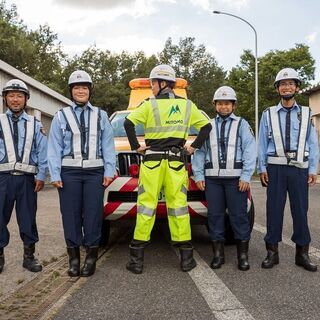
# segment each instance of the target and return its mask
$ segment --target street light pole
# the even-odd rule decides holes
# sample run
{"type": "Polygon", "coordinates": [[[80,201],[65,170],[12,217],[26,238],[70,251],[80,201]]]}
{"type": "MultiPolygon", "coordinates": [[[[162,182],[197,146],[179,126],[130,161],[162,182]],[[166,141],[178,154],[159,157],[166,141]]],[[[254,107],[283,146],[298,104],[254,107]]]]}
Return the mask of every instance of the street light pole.
{"type": "Polygon", "coordinates": [[[258,61],[257,42],[257,33],[255,29],[252,24],[251,24],[246,20],[236,15],[220,11],[213,11],[214,14],[222,14],[230,16],[241,20],[251,27],[254,32],[255,38],[255,128],[256,144],[258,145],[258,97],[258,61]]]}

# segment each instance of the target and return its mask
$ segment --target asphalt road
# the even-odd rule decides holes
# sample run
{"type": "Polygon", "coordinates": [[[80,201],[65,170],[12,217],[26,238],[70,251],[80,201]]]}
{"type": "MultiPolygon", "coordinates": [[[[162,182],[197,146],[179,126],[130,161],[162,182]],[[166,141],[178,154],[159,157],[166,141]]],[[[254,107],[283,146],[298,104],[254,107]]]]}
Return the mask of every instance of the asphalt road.
{"type": "MultiPolygon", "coordinates": [[[[144,273],[140,275],[133,275],[124,268],[128,258],[128,246],[132,236],[132,229],[114,229],[112,234],[113,240],[118,242],[99,266],[95,275],[86,281],[68,297],[62,297],[63,305],[52,318],[57,319],[174,319],[269,320],[296,320],[305,319],[316,320],[320,319],[320,272],[310,273],[294,264],[295,245],[291,242],[292,226],[290,212],[287,204],[283,234],[283,241],[280,245],[280,264],[270,270],[261,269],[260,265],[265,255],[264,238],[265,216],[265,190],[256,182],[252,182],[252,189],[256,211],[256,220],[250,244],[250,270],[246,272],[238,271],[236,263],[236,247],[226,246],[226,263],[222,268],[214,271],[209,267],[211,259],[211,248],[206,228],[202,226],[193,226],[193,241],[198,267],[188,273],[184,273],[179,270],[179,259],[177,253],[170,245],[167,226],[156,226],[152,235],[152,242],[145,252],[145,266],[144,273]]],[[[309,218],[312,240],[313,260],[320,265],[320,222],[318,218],[320,210],[320,184],[310,189],[310,203],[309,218]]]]}

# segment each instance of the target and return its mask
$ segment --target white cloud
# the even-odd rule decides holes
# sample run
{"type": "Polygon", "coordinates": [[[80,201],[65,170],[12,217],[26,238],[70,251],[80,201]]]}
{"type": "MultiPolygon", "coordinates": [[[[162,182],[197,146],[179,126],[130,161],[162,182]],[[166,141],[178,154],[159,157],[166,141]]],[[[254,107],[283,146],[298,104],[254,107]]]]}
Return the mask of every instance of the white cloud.
{"type": "Polygon", "coordinates": [[[243,8],[247,7],[250,1],[251,0],[190,0],[190,1],[194,6],[199,7],[204,10],[207,11],[211,11],[215,9],[218,10],[225,7],[232,9],[236,9],[238,11],[243,8]]]}
{"type": "MultiPolygon", "coordinates": [[[[98,49],[103,50],[110,50],[111,52],[118,53],[124,51],[131,53],[139,51],[144,51],[147,56],[155,54],[163,49],[164,41],[153,38],[142,37],[139,35],[133,35],[118,36],[112,37],[101,37],[96,39],[91,45],[95,44],[98,49]]],[[[76,54],[81,53],[89,47],[89,44],[80,45],[63,45],[63,51],[72,56],[76,54]]]]}
{"type": "Polygon", "coordinates": [[[315,41],[318,34],[318,32],[314,32],[310,34],[305,37],[305,38],[308,43],[309,44],[313,44],[315,41]]]}

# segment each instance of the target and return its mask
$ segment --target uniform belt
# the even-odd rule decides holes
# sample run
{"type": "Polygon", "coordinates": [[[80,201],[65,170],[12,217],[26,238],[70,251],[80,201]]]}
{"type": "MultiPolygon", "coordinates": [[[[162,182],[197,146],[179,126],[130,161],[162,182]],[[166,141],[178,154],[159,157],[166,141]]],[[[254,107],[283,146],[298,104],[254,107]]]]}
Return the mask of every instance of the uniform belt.
{"type": "Polygon", "coordinates": [[[159,155],[176,156],[180,156],[181,154],[180,152],[176,153],[173,152],[169,150],[165,151],[160,151],[146,150],[145,154],[146,156],[149,155],[159,155]]]}
{"type": "Polygon", "coordinates": [[[10,174],[16,176],[20,176],[25,175],[25,173],[17,171],[11,171],[10,174]]]}
{"type": "Polygon", "coordinates": [[[296,152],[286,152],[285,154],[286,158],[291,159],[295,159],[297,154],[296,152]]]}

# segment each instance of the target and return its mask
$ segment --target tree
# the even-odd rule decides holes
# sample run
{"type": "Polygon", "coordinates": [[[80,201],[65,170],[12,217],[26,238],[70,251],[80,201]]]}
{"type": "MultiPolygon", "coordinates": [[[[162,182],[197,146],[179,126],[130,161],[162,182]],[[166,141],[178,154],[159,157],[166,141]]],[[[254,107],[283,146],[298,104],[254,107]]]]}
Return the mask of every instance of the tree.
{"type": "Polygon", "coordinates": [[[75,56],[68,64],[63,73],[63,77],[65,85],[62,89],[68,95],[67,80],[72,71],[78,69],[82,69],[88,72],[92,77],[94,83],[94,87],[92,99],[92,103],[108,111],[109,116],[115,111],[126,109],[128,105],[130,92],[129,83],[133,78],[148,77],[151,68],[159,62],[155,56],[148,57],[142,52],[138,52],[131,54],[124,52],[118,54],[114,54],[107,50],[102,51],[93,46],[84,51],[80,56],[75,56]]]}
{"type": "MultiPolygon", "coordinates": [[[[259,120],[263,110],[269,106],[277,104],[279,100],[278,95],[273,85],[276,75],[282,68],[289,67],[294,68],[299,74],[302,80],[302,88],[308,86],[310,80],[314,79],[315,61],[310,54],[309,47],[303,44],[296,44],[295,47],[288,50],[275,50],[271,51],[259,58],[259,120]]],[[[231,70],[227,79],[227,83],[235,89],[238,99],[238,103],[237,114],[245,117],[254,129],[255,115],[255,105],[254,101],[255,95],[255,60],[253,55],[250,50],[245,50],[240,59],[240,64],[231,70]]],[[[308,104],[307,97],[299,95],[297,99],[300,104],[308,104]]]]}
{"type": "Polygon", "coordinates": [[[40,26],[38,30],[33,31],[29,31],[22,20],[18,20],[17,9],[15,5],[11,5],[10,9],[6,9],[6,1],[0,1],[0,59],[1,59],[21,71],[56,90],[59,90],[59,82],[62,70],[62,66],[66,56],[61,49],[60,42],[57,42],[57,35],[52,32],[48,26],[40,26]]]}
{"type": "Polygon", "coordinates": [[[205,46],[202,44],[198,46],[195,45],[195,38],[187,37],[183,39],[180,39],[179,44],[173,44],[171,37],[166,41],[164,49],[159,55],[159,59],[161,63],[166,63],[172,66],[176,70],[177,76],[185,79],[189,82],[188,93],[189,98],[195,102],[198,106],[200,108],[210,115],[213,115],[212,99],[214,91],[224,83],[226,73],[221,66],[220,68],[215,59],[211,54],[207,52],[205,46]]]}

